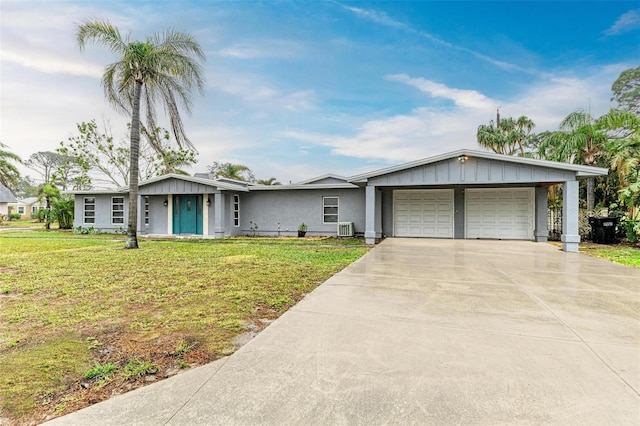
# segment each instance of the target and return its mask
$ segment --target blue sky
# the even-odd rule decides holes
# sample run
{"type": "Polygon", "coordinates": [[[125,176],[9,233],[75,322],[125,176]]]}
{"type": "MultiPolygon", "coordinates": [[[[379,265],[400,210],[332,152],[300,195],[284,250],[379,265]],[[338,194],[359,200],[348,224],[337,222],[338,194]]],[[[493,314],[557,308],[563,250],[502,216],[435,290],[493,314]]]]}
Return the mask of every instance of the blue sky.
{"type": "Polygon", "coordinates": [[[85,18],[107,19],[136,40],[168,28],[189,32],[200,42],[207,56],[205,96],[195,95],[192,117],[185,116],[187,133],[199,152],[199,163],[189,171],[204,171],[214,160],[247,164],[259,179],[273,176],[284,182],[301,180],[327,173],[351,175],[460,148],[476,148],[475,132],[478,125],[488,123],[499,107],[503,116],[527,115],[537,123],[536,131],[555,130],[562,118],[577,108],[589,109],[597,116],[610,109],[611,85],[622,70],[638,66],[640,59],[640,1],[472,2],[342,2],[338,1],[266,2],[17,1],[3,0],[0,4],[0,140],[25,159],[36,151],[53,150],[75,132],[75,123],[93,119],[110,121],[114,135],[126,137],[126,118],[116,114],[104,100],[100,80],[103,67],[114,59],[104,48],[92,45],[80,53],[73,38],[75,25],[85,18]]]}

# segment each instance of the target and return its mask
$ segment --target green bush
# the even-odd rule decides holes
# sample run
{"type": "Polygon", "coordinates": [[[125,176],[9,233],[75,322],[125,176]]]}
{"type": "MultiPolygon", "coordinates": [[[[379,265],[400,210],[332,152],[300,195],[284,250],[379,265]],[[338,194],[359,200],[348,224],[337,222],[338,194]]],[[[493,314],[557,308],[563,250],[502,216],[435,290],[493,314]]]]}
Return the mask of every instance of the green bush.
{"type": "Polygon", "coordinates": [[[22,215],[18,213],[13,213],[9,214],[9,220],[20,220],[22,215]]]}

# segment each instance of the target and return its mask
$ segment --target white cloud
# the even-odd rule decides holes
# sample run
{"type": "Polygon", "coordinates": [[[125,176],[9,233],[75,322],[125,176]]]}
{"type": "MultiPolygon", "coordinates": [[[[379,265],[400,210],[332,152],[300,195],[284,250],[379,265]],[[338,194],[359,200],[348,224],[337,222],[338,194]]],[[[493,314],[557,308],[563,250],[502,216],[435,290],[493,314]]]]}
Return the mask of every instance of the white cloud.
{"type": "Polygon", "coordinates": [[[33,50],[29,52],[17,52],[4,49],[0,49],[0,53],[3,61],[14,63],[26,68],[49,74],[65,74],[79,76],[86,76],[100,78],[103,73],[103,69],[99,66],[92,64],[84,63],[61,57],[57,55],[43,52],[37,52],[33,50]]]}
{"type": "Polygon", "coordinates": [[[621,15],[611,27],[604,31],[604,35],[617,35],[622,33],[627,32],[640,28],[640,9],[635,9],[637,10],[632,10],[621,15]]]}
{"type": "Polygon", "coordinates": [[[400,114],[385,118],[368,121],[356,128],[351,136],[336,135],[292,130],[284,132],[283,136],[308,143],[329,147],[335,155],[394,162],[409,161],[461,148],[479,149],[476,142],[476,130],[479,125],[488,123],[494,116],[499,106],[503,117],[526,115],[537,124],[536,131],[555,130],[563,118],[577,108],[590,109],[593,116],[599,116],[609,109],[610,81],[614,80],[620,67],[593,69],[589,76],[583,78],[573,77],[557,78],[533,83],[511,99],[492,99],[476,91],[453,88],[422,78],[413,78],[403,74],[388,77],[388,79],[410,85],[431,96],[449,99],[454,102],[454,107],[445,109],[428,106],[429,100],[425,98],[425,106],[413,110],[406,114],[400,114]]]}
{"type": "Polygon", "coordinates": [[[477,109],[489,109],[497,107],[496,103],[488,98],[484,95],[474,90],[465,90],[450,88],[442,84],[422,78],[412,78],[405,74],[397,74],[393,75],[388,75],[386,79],[392,81],[400,82],[416,88],[423,92],[430,94],[432,96],[452,100],[458,107],[477,109]]]}

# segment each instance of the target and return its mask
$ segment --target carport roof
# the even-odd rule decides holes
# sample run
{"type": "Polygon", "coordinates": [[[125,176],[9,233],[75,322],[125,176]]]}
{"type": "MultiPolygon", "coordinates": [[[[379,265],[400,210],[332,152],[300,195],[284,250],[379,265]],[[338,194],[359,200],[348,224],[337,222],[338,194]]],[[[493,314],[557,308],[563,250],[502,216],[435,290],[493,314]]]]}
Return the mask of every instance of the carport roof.
{"type": "Polygon", "coordinates": [[[354,176],[348,178],[348,182],[365,182],[370,178],[376,177],[430,164],[462,157],[479,158],[532,166],[537,166],[573,172],[577,178],[586,178],[598,176],[604,176],[608,174],[608,169],[590,166],[579,165],[543,160],[520,157],[498,154],[490,152],[465,149],[455,151],[393,166],[354,176]]]}

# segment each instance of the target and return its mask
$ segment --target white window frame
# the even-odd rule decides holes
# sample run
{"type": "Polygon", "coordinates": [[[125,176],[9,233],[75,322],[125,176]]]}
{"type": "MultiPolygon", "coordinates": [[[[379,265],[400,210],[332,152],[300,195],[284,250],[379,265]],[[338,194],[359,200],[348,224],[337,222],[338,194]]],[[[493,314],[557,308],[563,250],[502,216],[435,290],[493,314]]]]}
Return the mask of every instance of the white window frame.
{"type": "Polygon", "coordinates": [[[84,197],[83,202],[83,224],[95,224],[96,216],[96,197],[84,197]],[[88,211],[92,213],[92,216],[87,216],[88,211]],[[87,209],[88,206],[92,206],[92,209],[87,209]],[[88,202],[88,200],[92,200],[92,202],[88,202]]]}
{"type": "Polygon", "coordinates": [[[150,197],[146,196],[144,198],[144,223],[145,225],[149,225],[149,198],[150,197]]]}
{"type": "Polygon", "coordinates": [[[31,209],[31,213],[33,214],[37,213],[40,209],[42,207],[36,206],[32,206],[31,209]]]}
{"type": "Polygon", "coordinates": [[[233,194],[233,213],[234,227],[240,227],[240,198],[238,194],[233,194]]]}
{"type": "Polygon", "coordinates": [[[23,206],[18,206],[17,211],[18,214],[23,215],[25,214],[25,207],[23,206]]]}
{"type": "Polygon", "coordinates": [[[323,196],[323,207],[322,216],[323,224],[337,224],[339,221],[339,196],[323,196]],[[336,208],[336,213],[326,213],[326,208],[336,208]],[[329,199],[336,199],[336,204],[327,205],[326,202],[329,199]],[[335,217],[335,221],[326,221],[327,217],[335,217]]]}
{"type": "Polygon", "coordinates": [[[125,202],[124,197],[111,197],[111,225],[125,225],[125,202]],[[121,216],[116,216],[115,213],[121,213],[121,216]],[[122,200],[122,202],[116,203],[116,200],[122,200]],[[121,206],[121,210],[114,207],[121,206]]]}

